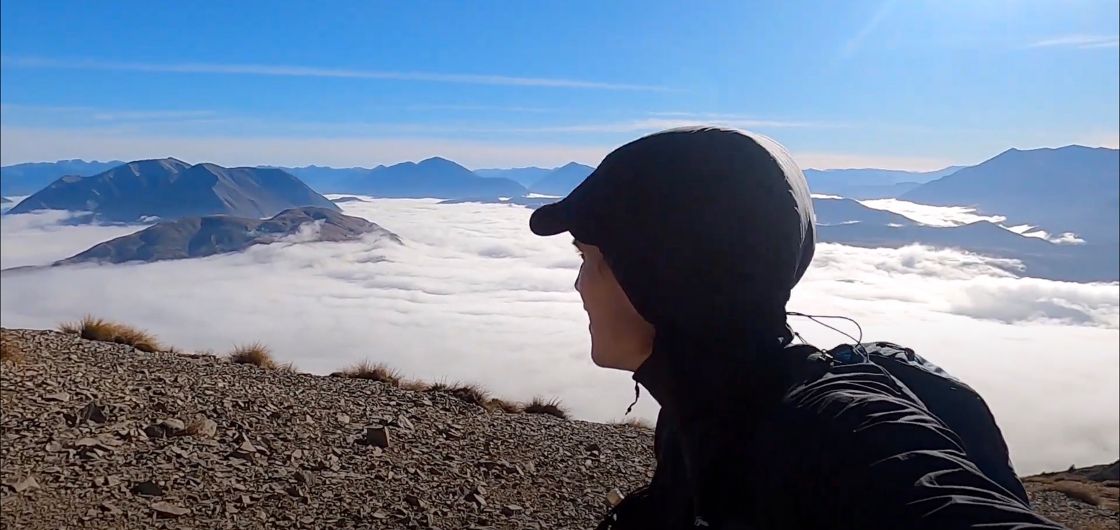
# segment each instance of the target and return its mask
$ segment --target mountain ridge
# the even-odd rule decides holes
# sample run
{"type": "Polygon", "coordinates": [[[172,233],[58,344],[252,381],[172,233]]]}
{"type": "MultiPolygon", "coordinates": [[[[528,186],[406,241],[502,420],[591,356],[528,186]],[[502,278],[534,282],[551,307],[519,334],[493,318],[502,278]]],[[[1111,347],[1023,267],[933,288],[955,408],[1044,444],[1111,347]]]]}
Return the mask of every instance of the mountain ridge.
{"type": "Polygon", "coordinates": [[[298,238],[299,242],[352,241],[374,233],[400,245],[401,241],[397,235],[365,219],[345,215],[338,211],[319,207],[302,207],[285,210],[268,219],[243,218],[224,215],[189,217],[163,222],[130,234],[105,241],[66,259],[55,262],[54,266],[91,262],[105,263],[148,262],[205,257],[213,255],[242,251],[252,246],[277,242],[289,238],[298,238]]]}
{"type": "Polygon", "coordinates": [[[925,204],[975,207],[983,213],[1007,216],[1009,224],[1031,224],[1052,233],[1073,232],[1093,243],[1120,243],[1120,229],[1116,222],[1120,209],[1120,150],[1110,148],[1070,145],[1058,148],[1009,149],[975,166],[968,167],[918,187],[902,195],[900,199],[925,204]]]}
{"type": "Polygon", "coordinates": [[[173,219],[184,217],[221,214],[258,218],[269,217],[285,209],[303,206],[315,206],[338,210],[336,205],[312,190],[296,177],[278,169],[241,167],[227,168],[211,163],[190,164],[171,157],[133,161],[89,177],[64,176],[14,206],[8,213],[15,214],[45,209],[91,212],[96,220],[112,222],[142,222],[150,218],[173,219]]]}

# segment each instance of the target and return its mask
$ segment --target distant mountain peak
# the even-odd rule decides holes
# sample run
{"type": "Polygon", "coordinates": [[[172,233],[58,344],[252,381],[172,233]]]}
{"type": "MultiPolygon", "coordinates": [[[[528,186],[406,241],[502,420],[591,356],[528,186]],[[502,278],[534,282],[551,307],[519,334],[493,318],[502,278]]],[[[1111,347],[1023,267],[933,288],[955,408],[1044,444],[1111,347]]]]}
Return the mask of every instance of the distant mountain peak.
{"type": "Polygon", "coordinates": [[[448,159],[436,156],[425,159],[416,164],[417,166],[426,167],[450,167],[460,168],[464,167],[455,162],[448,159]]]}
{"type": "Polygon", "coordinates": [[[44,209],[90,211],[97,220],[116,222],[133,222],[150,217],[166,219],[221,214],[252,218],[268,217],[288,208],[314,206],[337,210],[337,206],[292,175],[279,169],[255,168],[226,168],[208,162],[191,166],[177,159],[166,158],[134,161],[88,177],[62,177],[12,208],[11,213],[23,213],[44,209]]]}

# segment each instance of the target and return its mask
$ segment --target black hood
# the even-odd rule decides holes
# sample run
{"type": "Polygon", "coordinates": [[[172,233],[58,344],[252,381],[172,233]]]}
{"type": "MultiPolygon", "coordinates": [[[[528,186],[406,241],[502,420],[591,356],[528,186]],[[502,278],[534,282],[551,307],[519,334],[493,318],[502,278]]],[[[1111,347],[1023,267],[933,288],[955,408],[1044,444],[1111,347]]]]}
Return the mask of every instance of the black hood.
{"type": "Polygon", "coordinates": [[[599,167],[563,201],[537,209],[530,222],[533,231],[544,236],[569,231],[576,239],[599,247],[634,306],[659,331],[678,329],[727,336],[781,333],[785,326],[785,305],[792,289],[807,269],[814,251],[814,219],[809,191],[802,172],[784,148],[767,137],[735,130],[712,128],[681,128],[657,133],[624,145],[608,155],[599,167]]]}

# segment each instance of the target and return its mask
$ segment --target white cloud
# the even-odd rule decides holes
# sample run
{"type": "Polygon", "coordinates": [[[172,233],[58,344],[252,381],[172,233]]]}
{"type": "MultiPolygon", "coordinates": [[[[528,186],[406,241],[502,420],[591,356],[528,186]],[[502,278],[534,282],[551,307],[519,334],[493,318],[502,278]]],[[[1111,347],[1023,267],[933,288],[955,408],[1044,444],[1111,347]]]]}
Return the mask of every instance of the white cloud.
{"type": "MultiPolygon", "coordinates": [[[[49,327],[87,312],[144,326],[181,348],[226,350],[235,343],[261,339],[303,370],[324,374],[363,358],[387,362],[410,376],[428,379],[459,379],[481,383],[498,394],[519,400],[538,394],[560,396],[579,417],[600,420],[619,418],[634,395],[628,374],[595,368],[589,360],[586,318],[572,285],[579,261],[566,237],[534,238],[526,228],[529,210],[513,205],[440,205],[424,200],[375,200],[341,204],[347,213],[362,215],[401,235],[405,245],[385,245],[377,241],[256,246],[241,254],[140,265],[62,267],[4,276],[0,312],[5,326],[49,327]]],[[[844,314],[860,320],[868,340],[887,339],[913,347],[980,390],[991,404],[1023,473],[1113,460],[1120,447],[1120,335],[1120,287],[1116,284],[1074,284],[1012,277],[994,260],[953,251],[923,248],[861,249],[822,243],[813,266],[791,301],[791,310],[815,314],[844,314]]],[[[3,231],[5,259],[40,260],[35,248],[54,240],[84,249],[67,233],[80,227],[53,228],[27,221],[20,230],[3,231]]],[[[800,320],[794,327],[813,342],[826,347],[844,339],[826,329],[800,320]]],[[[645,396],[635,411],[652,419],[657,406],[645,396]]]]}
{"type": "Polygon", "coordinates": [[[894,212],[929,226],[945,227],[958,226],[975,222],[984,221],[999,223],[1004,221],[1007,217],[996,215],[982,215],[976,213],[975,208],[967,207],[926,205],[897,199],[874,199],[859,201],[860,203],[870,208],[894,212]]]}
{"type": "Polygon", "coordinates": [[[440,83],[493,85],[622,91],[668,91],[665,87],[647,85],[583,80],[502,75],[418,72],[369,70],[341,68],[283,65],[188,63],[153,63],[114,61],[87,59],[75,60],[33,57],[3,57],[3,66],[10,67],[141,72],[156,73],[250,75],[258,76],[332,78],[434,82],[440,83]]]}
{"type": "Polygon", "coordinates": [[[1049,38],[1037,41],[1029,45],[1030,48],[1039,48],[1058,47],[1082,49],[1090,49],[1115,48],[1120,47],[1120,36],[1112,35],[1100,35],[1074,34],[1049,38]]]}
{"type": "Polygon", "coordinates": [[[72,218],[76,214],[60,211],[39,211],[28,214],[14,215],[3,215],[0,219],[0,239],[3,243],[0,253],[0,269],[33,265],[46,265],[69,256],[103,241],[132,233],[145,227],[132,225],[87,225],[67,226],[62,223],[72,218]]]}

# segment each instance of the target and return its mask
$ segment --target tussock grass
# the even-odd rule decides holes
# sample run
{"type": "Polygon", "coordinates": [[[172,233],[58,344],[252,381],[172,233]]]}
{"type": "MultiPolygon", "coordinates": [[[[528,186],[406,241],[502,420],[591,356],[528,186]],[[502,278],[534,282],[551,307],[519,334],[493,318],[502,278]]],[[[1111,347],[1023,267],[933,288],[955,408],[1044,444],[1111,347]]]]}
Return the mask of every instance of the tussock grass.
{"type": "Polygon", "coordinates": [[[1096,491],[1088,485],[1074,481],[1062,480],[1051,483],[1046,486],[1049,489],[1062,493],[1071,498],[1094,506],[1099,506],[1102,501],[1096,491]]]}
{"type": "Polygon", "coordinates": [[[523,412],[533,414],[542,414],[551,415],[563,419],[568,419],[568,414],[559,399],[554,398],[549,400],[539,397],[534,397],[529,403],[524,406],[523,412]]]}
{"type": "Polygon", "coordinates": [[[83,339],[129,345],[138,350],[150,353],[164,350],[155,336],[148,332],[123,324],[87,315],[81,321],[63,323],[59,325],[59,331],[78,335],[83,339]]]}
{"type": "Polygon", "coordinates": [[[236,346],[232,352],[228,355],[229,360],[234,363],[241,364],[250,364],[265,369],[273,370],[280,367],[272,357],[270,349],[260,342],[256,342],[248,344],[236,346]]]}
{"type": "Polygon", "coordinates": [[[25,359],[25,353],[16,342],[7,338],[0,338],[0,362],[6,363],[17,364],[21,362],[25,359]]]}
{"type": "Polygon", "coordinates": [[[405,390],[416,391],[430,391],[431,385],[423,381],[417,380],[405,380],[401,379],[398,384],[398,387],[405,390]]]}
{"type": "Polygon", "coordinates": [[[360,379],[387,383],[394,386],[399,386],[401,383],[401,375],[395,370],[391,369],[382,363],[374,363],[367,360],[363,360],[349,367],[342,371],[330,374],[331,377],[340,377],[360,379]]]}
{"type": "Polygon", "coordinates": [[[442,381],[432,384],[427,391],[446,393],[466,403],[477,405],[485,408],[490,398],[489,393],[476,384],[456,383],[447,383],[442,381]]]}
{"type": "Polygon", "coordinates": [[[278,364],[275,369],[279,372],[287,374],[296,374],[300,373],[296,368],[293,362],[286,362],[288,363],[278,364]]]}
{"type": "Polygon", "coordinates": [[[646,430],[654,430],[654,425],[646,419],[634,416],[635,417],[625,417],[611,422],[612,424],[619,425],[624,425],[646,430]]]}
{"type": "Polygon", "coordinates": [[[497,411],[499,410],[505,413],[519,413],[523,412],[523,407],[520,403],[512,402],[497,398],[493,398],[488,400],[485,406],[488,411],[497,411]]]}

